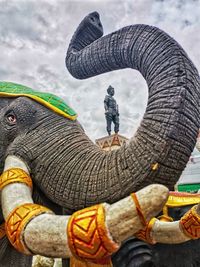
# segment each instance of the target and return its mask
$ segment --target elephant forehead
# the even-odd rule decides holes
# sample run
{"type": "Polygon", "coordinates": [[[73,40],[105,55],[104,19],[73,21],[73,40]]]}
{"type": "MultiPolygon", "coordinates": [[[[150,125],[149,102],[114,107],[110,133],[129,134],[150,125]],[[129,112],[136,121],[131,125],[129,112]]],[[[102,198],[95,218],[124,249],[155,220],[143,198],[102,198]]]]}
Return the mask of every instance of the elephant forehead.
{"type": "Polygon", "coordinates": [[[50,109],[59,114],[71,120],[75,120],[77,117],[77,115],[75,111],[60,98],[53,94],[49,93],[39,92],[32,89],[28,87],[22,85],[9,82],[0,82],[0,97],[10,97],[25,96],[30,98],[36,101],[50,109]]]}

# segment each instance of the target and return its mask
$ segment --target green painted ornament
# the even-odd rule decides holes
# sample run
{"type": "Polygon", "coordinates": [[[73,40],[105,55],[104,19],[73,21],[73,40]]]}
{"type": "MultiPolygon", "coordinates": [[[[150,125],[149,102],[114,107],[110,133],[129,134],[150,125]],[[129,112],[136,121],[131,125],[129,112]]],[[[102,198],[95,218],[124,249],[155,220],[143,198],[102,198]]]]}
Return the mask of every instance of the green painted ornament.
{"type": "Polygon", "coordinates": [[[76,112],[70,107],[60,98],[53,94],[36,91],[35,91],[29,87],[14,83],[8,82],[0,82],[0,97],[12,97],[25,96],[30,98],[36,101],[50,109],[59,114],[71,120],[76,120],[77,116],[76,112]]]}

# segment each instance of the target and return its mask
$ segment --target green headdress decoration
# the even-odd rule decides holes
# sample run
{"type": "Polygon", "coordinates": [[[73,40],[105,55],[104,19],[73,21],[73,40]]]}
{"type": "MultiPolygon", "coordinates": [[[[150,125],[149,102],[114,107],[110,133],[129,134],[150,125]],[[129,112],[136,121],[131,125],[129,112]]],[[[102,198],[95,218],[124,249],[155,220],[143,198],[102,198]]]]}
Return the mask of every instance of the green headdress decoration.
{"type": "Polygon", "coordinates": [[[50,109],[59,114],[71,120],[76,120],[77,116],[76,112],[70,107],[60,98],[50,93],[47,93],[36,91],[28,87],[22,85],[9,82],[0,82],[0,97],[12,97],[25,96],[30,98],[36,101],[50,109]]]}

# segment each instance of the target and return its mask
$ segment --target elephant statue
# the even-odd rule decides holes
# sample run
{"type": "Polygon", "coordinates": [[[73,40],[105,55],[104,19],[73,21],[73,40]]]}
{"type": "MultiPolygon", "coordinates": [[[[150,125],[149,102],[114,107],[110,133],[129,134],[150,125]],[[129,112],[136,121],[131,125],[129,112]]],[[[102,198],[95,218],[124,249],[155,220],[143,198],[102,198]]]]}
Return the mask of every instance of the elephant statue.
{"type": "MultiPolygon", "coordinates": [[[[141,240],[132,237],[125,241],[122,245],[119,251],[114,254],[112,258],[113,266],[115,267],[119,266],[126,267],[130,266],[133,267],[141,267],[145,266],[154,267],[186,267],[191,266],[196,267],[200,266],[200,258],[199,254],[200,244],[200,240],[194,240],[188,241],[184,243],[178,244],[164,244],[158,243],[154,245],[145,243],[141,240]]],[[[160,219],[163,220],[177,221],[194,205],[200,202],[200,194],[195,194],[174,192],[170,192],[168,200],[164,208],[163,209],[163,213],[160,214],[160,219]]]]}
{"type": "MultiPolygon", "coordinates": [[[[97,12],[93,12],[83,19],[73,36],[66,55],[66,66],[70,73],[79,80],[117,69],[132,68],[138,70],[146,80],[149,90],[149,99],[145,114],[140,126],[129,144],[109,153],[104,152],[99,148],[88,138],[76,117],[76,113],[59,99],[52,95],[34,91],[27,87],[7,82],[0,82],[0,172],[6,171],[5,166],[16,166],[23,169],[30,175],[33,185],[32,195],[21,185],[8,185],[1,191],[1,205],[0,224],[7,217],[15,204],[25,199],[30,203],[34,202],[47,207],[61,219],[51,218],[57,223],[64,218],[61,214],[71,215],[82,209],[101,203],[108,203],[112,205],[129,195],[151,184],[161,184],[172,190],[186,165],[195,145],[200,123],[199,101],[200,97],[200,81],[198,71],[179,44],[172,38],[158,28],[146,25],[129,26],[103,37],[103,29],[97,12]]],[[[3,233],[0,242],[0,267],[20,266],[31,267],[32,256],[24,256],[11,247],[6,237],[3,233]]],[[[26,227],[27,231],[39,228],[37,217],[30,222],[36,228],[26,227]]],[[[158,212],[163,203],[160,199],[160,206],[150,212],[149,218],[158,212]]],[[[38,242],[29,236],[25,238],[27,243],[38,242]]],[[[138,230],[142,228],[140,218],[135,221],[138,230]]],[[[181,235],[180,242],[188,241],[181,235]]],[[[41,252],[41,247],[37,251],[33,245],[34,252],[41,252]]],[[[60,257],[56,252],[52,255],[60,257]]],[[[149,207],[153,203],[149,200],[149,207]]],[[[46,252],[42,253],[48,256],[46,252]]]]}

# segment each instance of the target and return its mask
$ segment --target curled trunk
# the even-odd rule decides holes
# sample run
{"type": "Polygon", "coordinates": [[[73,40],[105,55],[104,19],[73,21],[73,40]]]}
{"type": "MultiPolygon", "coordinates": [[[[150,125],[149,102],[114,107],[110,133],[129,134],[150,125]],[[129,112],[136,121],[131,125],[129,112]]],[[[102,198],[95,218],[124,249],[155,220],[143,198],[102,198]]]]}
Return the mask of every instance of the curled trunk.
{"type": "MultiPolygon", "coordinates": [[[[106,36],[99,38],[99,32],[101,27],[98,14],[95,12],[88,15],[83,21],[75,33],[69,47],[66,58],[66,65],[71,74],[78,79],[83,79],[114,70],[126,68],[132,68],[138,70],[143,76],[148,84],[149,92],[149,96],[147,108],[140,126],[129,145],[109,154],[106,159],[106,166],[110,166],[110,171],[106,179],[108,184],[114,179],[118,180],[118,189],[125,194],[151,183],[160,183],[165,185],[172,189],[186,165],[195,144],[199,126],[199,108],[200,84],[198,72],[184,51],[176,41],[158,28],[145,25],[136,25],[123,28],[106,36]],[[151,167],[158,162],[158,167],[155,171],[151,167]],[[91,23],[91,32],[87,29],[91,23]],[[84,40],[91,40],[90,44],[84,40]],[[94,37],[97,31],[96,40],[94,37]]],[[[98,177],[95,181],[99,181],[98,177]]],[[[111,194],[115,192],[111,190],[111,194]]]]}

